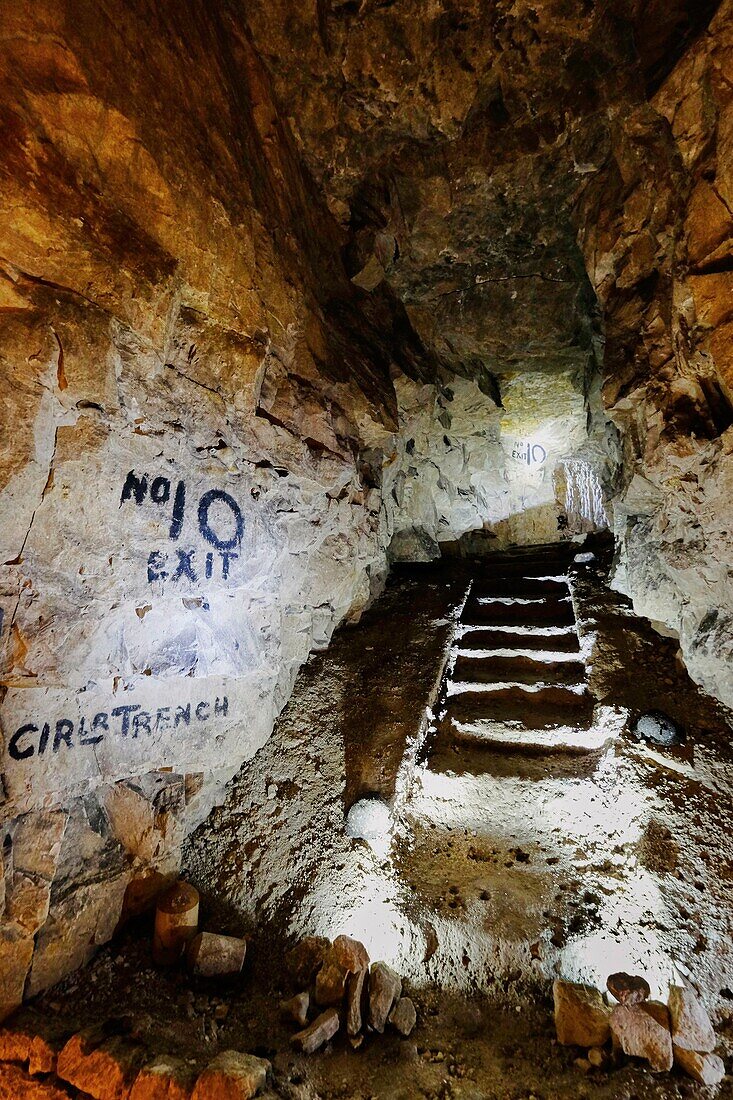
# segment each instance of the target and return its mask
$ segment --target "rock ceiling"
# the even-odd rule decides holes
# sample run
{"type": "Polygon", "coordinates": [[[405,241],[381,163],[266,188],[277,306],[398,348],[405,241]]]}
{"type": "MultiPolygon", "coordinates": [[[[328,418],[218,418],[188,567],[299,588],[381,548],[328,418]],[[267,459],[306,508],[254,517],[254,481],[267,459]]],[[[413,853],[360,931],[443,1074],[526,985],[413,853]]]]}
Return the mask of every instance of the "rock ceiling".
{"type": "Polygon", "coordinates": [[[427,347],[455,371],[479,377],[519,369],[552,369],[586,363],[595,325],[594,299],[577,242],[578,196],[608,160],[611,120],[644,102],[707,23],[717,3],[571,0],[472,0],[298,3],[254,1],[246,8],[253,39],[273,79],[277,99],[313,177],[326,192],[330,208],[349,234],[345,261],[356,284],[369,291],[383,282],[403,302],[412,325],[427,347]]]}

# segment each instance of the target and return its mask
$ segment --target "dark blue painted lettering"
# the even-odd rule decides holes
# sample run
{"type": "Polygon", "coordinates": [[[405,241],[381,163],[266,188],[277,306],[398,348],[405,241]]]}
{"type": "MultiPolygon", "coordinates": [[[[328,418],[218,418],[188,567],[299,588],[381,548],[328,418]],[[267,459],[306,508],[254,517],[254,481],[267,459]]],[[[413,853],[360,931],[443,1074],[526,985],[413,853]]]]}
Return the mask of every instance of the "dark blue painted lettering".
{"type": "Polygon", "coordinates": [[[212,489],[205,493],[200,500],[198,510],[198,523],[200,532],[203,538],[218,550],[233,550],[241,541],[244,530],[244,521],[239,506],[229,494],[222,490],[212,489]],[[235,533],[230,539],[226,540],[218,536],[209,523],[209,511],[211,506],[216,500],[230,508],[235,524],[235,533]]]}
{"type": "Polygon", "coordinates": [[[72,747],[71,737],[74,727],[73,722],[63,718],[56,721],[53,745],[53,752],[57,753],[62,741],[66,744],[68,748],[72,747]]]}
{"type": "Polygon", "coordinates": [[[44,723],[38,745],[38,754],[40,755],[44,754],[47,746],[50,734],[50,728],[49,723],[44,723]]]}
{"type": "Polygon", "coordinates": [[[184,481],[179,481],[177,486],[174,500],[171,525],[169,531],[169,535],[170,539],[175,540],[180,536],[183,524],[185,509],[185,501],[186,491],[184,481]]]}
{"type": "Polygon", "coordinates": [[[535,444],[532,448],[532,459],[535,463],[540,464],[544,462],[547,456],[545,448],[539,444],[535,444]]]}
{"type": "Polygon", "coordinates": [[[230,561],[238,560],[238,555],[230,552],[220,552],[220,554],[222,561],[222,579],[228,579],[229,573],[229,565],[230,561]]]}
{"type": "Polygon", "coordinates": [[[169,479],[163,476],[159,476],[153,480],[150,489],[150,497],[155,503],[162,504],[167,502],[170,496],[171,483],[169,479]]]}
{"type": "Polygon", "coordinates": [[[20,747],[19,742],[24,735],[38,732],[38,727],[32,724],[28,724],[21,727],[14,733],[9,742],[8,749],[9,754],[12,759],[19,760],[25,759],[33,755],[34,751],[33,745],[29,744],[24,747],[20,747]]]}
{"type": "Polygon", "coordinates": [[[174,728],[177,728],[182,723],[187,726],[190,724],[191,714],[191,705],[190,703],[185,706],[177,706],[175,715],[174,728]]]}
{"type": "Polygon", "coordinates": [[[127,476],[122,491],[120,501],[120,505],[129,499],[134,498],[137,505],[141,505],[147,492],[147,477],[143,474],[139,479],[134,473],[134,471],[130,471],[127,476]]]}
{"type": "Polygon", "coordinates": [[[205,562],[205,573],[206,579],[211,579],[213,571],[213,552],[207,552],[205,562]]]}
{"type": "Polygon", "coordinates": [[[148,556],[147,574],[148,582],[151,583],[157,580],[166,580],[169,574],[163,567],[166,562],[166,557],[161,551],[152,551],[148,556]]]}
{"type": "Polygon", "coordinates": [[[197,578],[191,559],[195,552],[193,549],[186,551],[177,548],[176,552],[178,557],[178,565],[175,573],[172,579],[177,580],[182,577],[186,577],[195,583],[197,578]]]}
{"type": "Polygon", "coordinates": [[[215,701],[214,708],[215,716],[225,717],[228,712],[228,697],[224,696],[221,700],[217,697],[215,701]]]}
{"type": "Polygon", "coordinates": [[[151,728],[150,723],[151,717],[149,713],[141,710],[141,711],[133,716],[133,738],[136,738],[141,730],[149,734],[151,733],[151,728]]]}
{"type": "Polygon", "coordinates": [[[202,701],[197,705],[195,713],[198,720],[201,721],[206,721],[209,717],[209,705],[206,701],[202,701]]]}
{"type": "Polygon", "coordinates": [[[171,722],[170,707],[166,706],[157,709],[155,728],[159,730],[169,727],[171,722]]]}
{"type": "MultiPolygon", "coordinates": [[[[103,739],[103,735],[99,734],[95,736],[88,736],[86,718],[82,716],[77,731],[79,744],[84,746],[97,744],[103,739]]],[[[107,729],[107,715],[104,711],[96,715],[92,723],[92,730],[96,730],[101,723],[100,719],[104,720],[104,728],[107,729]]]]}
{"type": "Polygon", "coordinates": [[[122,717],[121,734],[126,737],[129,732],[130,722],[130,715],[141,708],[138,703],[133,705],[124,705],[113,709],[111,713],[113,717],[122,717]]]}

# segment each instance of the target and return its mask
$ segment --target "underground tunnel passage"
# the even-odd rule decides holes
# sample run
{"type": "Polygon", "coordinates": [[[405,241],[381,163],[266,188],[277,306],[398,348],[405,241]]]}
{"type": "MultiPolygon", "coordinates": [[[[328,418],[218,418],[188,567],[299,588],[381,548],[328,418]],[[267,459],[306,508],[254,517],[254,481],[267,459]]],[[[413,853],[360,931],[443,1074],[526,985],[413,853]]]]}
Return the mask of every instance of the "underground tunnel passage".
{"type": "Polygon", "coordinates": [[[2,14],[0,322],[0,752],[0,1100],[372,1100],[639,1100],[733,1094],[733,671],[733,0],[269,0],[126,1],[23,0],[2,14]]]}

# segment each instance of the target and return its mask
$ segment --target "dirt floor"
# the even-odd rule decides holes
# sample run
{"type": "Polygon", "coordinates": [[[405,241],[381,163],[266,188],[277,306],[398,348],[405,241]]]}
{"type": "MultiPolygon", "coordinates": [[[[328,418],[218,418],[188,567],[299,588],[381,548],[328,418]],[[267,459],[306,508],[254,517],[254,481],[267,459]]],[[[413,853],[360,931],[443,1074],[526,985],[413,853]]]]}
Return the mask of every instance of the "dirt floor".
{"type": "MultiPolygon", "coordinates": [[[[247,934],[251,943],[243,976],[223,987],[190,979],[183,971],[156,972],[149,956],[150,921],[131,927],[84,971],[42,996],[34,1009],[74,1027],[123,1011],[158,1050],[181,1054],[201,1069],[217,1051],[230,1048],[258,1053],[274,1062],[274,1094],[294,1100],[461,1098],[465,1100],[554,1100],[561,1097],[635,1098],[707,1096],[707,1090],[675,1074],[656,1076],[638,1063],[585,1075],[573,1063],[579,1052],[556,1045],[551,1012],[551,980],[557,976],[603,985],[609,972],[625,968],[646,975],[656,996],[681,977],[698,986],[714,1016],[724,1059],[733,1057],[733,755],[728,715],[694,688],[677,657],[677,644],[654,633],[606,583],[611,551],[605,548],[591,562],[572,566],[570,586],[588,687],[598,705],[594,720],[608,735],[592,752],[544,752],[448,745],[430,737],[449,691],[459,619],[471,586],[492,565],[452,562],[397,572],[387,592],[358,626],[341,631],[327,652],[310,659],[271,740],[231,783],[228,798],[189,841],[185,872],[202,892],[202,927],[247,934]],[[292,992],[282,963],[286,947],[304,934],[336,935],[344,932],[364,941],[373,960],[383,959],[399,970],[418,1008],[418,1025],[409,1039],[371,1035],[357,1052],[339,1038],[310,1060],[293,1052],[277,1001],[292,992]],[[379,793],[392,807],[393,833],[375,845],[345,835],[345,816],[354,799],[379,793]],[[629,729],[638,714],[657,708],[681,724],[685,743],[666,750],[635,740],[629,729]]],[[[728,1077],[717,1095],[733,1097],[733,1081],[728,1077]]]]}

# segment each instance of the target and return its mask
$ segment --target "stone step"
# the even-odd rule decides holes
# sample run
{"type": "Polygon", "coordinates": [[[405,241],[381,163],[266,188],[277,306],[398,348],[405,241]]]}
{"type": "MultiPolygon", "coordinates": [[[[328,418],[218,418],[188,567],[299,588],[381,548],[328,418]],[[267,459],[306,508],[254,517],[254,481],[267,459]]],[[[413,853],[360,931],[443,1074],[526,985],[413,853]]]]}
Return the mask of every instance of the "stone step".
{"type": "Polygon", "coordinates": [[[509,656],[471,657],[464,655],[458,655],[451,678],[454,683],[533,684],[539,683],[565,685],[582,683],[585,678],[585,667],[582,660],[572,659],[547,661],[537,660],[521,655],[509,656]]]}
{"type": "Polygon", "coordinates": [[[477,724],[504,725],[509,731],[540,730],[569,727],[588,728],[592,720],[594,700],[586,691],[579,693],[562,686],[541,687],[537,690],[516,686],[481,691],[471,690],[449,695],[447,702],[446,712],[441,724],[457,732],[459,728],[477,724]]]}
{"type": "Polygon", "coordinates": [[[575,555],[563,547],[550,549],[543,552],[533,548],[528,548],[523,552],[514,552],[489,556],[485,557],[477,569],[477,573],[492,571],[498,572],[519,567],[540,565],[544,568],[548,565],[560,565],[569,569],[575,555]]]}
{"type": "Polygon", "coordinates": [[[477,625],[468,627],[460,632],[456,640],[456,647],[459,652],[472,652],[493,655],[497,650],[509,652],[533,651],[551,653],[577,653],[580,649],[580,642],[576,631],[571,628],[548,628],[512,630],[477,625]]]}
{"type": "Polygon", "coordinates": [[[490,624],[501,625],[507,624],[521,626],[544,625],[571,625],[575,623],[575,615],[571,599],[544,598],[520,599],[509,598],[505,601],[498,599],[477,599],[469,596],[461,617],[461,622],[468,625],[490,624]]]}
{"type": "Polygon", "coordinates": [[[485,568],[476,574],[476,580],[502,578],[506,579],[539,578],[563,576],[567,573],[570,563],[562,559],[546,560],[536,560],[519,561],[485,568]]]}
{"type": "Polygon", "coordinates": [[[552,558],[562,558],[568,560],[572,559],[579,549],[576,543],[548,543],[523,546],[494,552],[482,560],[486,565],[495,563],[520,561],[529,559],[548,560],[552,558]]]}
{"type": "Polygon", "coordinates": [[[530,755],[579,754],[592,753],[602,749],[609,739],[606,731],[592,726],[581,730],[572,725],[560,726],[550,729],[513,730],[501,723],[485,721],[454,725],[453,736],[457,743],[470,748],[488,751],[501,751],[505,753],[521,753],[530,755]]]}
{"type": "Polygon", "coordinates": [[[471,592],[471,598],[511,597],[552,596],[561,598],[570,595],[567,580],[561,576],[551,577],[523,577],[507,578],[500,575],[493,578],[482,578],[474,582],[471,592]]]}

